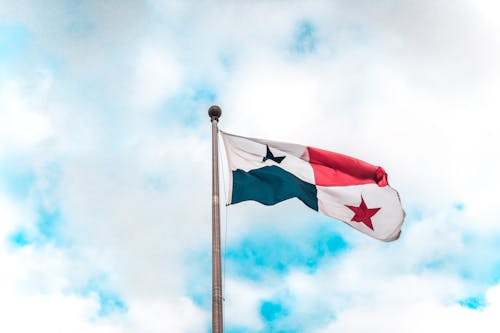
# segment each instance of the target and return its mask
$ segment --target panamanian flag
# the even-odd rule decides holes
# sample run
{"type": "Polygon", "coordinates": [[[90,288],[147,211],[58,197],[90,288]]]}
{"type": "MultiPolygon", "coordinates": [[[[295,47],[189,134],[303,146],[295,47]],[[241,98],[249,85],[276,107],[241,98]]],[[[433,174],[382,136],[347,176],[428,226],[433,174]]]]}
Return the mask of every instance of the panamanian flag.
{"type": "Polygon", "coordinates": [[[291,198],[296,198],[312,209],[344,222],[354,228],[374,238],[385,241],[391,241],[398,238],[405,215],[397,191],[389,186],[387,175],[383,168],[345,155],[307,146],[239,136],[220,131],[226,151],[230,172],[228,204],[235,204],[243,201],[252,200],[267,205],[273,205],[291,198]]]}

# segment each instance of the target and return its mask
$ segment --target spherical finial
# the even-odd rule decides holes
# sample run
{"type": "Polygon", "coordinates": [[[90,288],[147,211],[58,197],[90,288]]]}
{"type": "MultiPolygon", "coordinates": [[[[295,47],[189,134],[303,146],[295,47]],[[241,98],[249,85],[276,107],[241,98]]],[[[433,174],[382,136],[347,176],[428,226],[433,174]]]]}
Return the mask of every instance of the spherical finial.
{"type": "Polygon", "coordinates": [[[211,120],[215,120],[214,119],[218,121],[219,117],[221,116],[222,112],[220,107],[216,105],[212,105],[209,109],[208,112],[209,117],[210,115],[211,120]]]}

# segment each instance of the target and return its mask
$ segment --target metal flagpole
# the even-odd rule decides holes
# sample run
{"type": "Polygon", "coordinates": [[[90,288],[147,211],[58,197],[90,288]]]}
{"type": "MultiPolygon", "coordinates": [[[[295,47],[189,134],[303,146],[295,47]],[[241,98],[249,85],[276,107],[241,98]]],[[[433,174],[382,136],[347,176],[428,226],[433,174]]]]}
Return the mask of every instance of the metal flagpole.
{"type": "Polygon", "coordinates": [[[221,258],[220,225],[219,185],[218,154],[218,120],[222,113],[219,106],[214,105],[209,108],[208,113],[210,117],[212,125],[212,333],[223,333],[222,283],[221,274],[221,258]]]}

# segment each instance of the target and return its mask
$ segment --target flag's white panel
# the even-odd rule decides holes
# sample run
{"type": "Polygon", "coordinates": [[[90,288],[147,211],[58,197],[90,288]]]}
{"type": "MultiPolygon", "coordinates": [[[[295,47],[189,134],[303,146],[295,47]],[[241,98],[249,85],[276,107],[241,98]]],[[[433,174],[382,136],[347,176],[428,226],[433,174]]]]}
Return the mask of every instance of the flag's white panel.
{"type": "Polygon", "coordinates": [[[310,164],[305,160],[300,157],[307,156],[307,147],[298,145],[257,139],[252,139],[228,134],[221,131],[222,138],[223,138],[230,170],[240,169],[244,171],[248,171],[266,166],[277,165],[281,168],[293,174],[300,179],[309,183],[314,184],[314,173],[310,164]],[[266,156],[267,150],[266,145],[268,146],[275,157],[286,156],[279,164],[269,159],[263,162],[263,158],[266,156]]]}
{"type": "Polygon", "coordinates": [[[389,186],[381,187],[375,184],[364,184],[366,185],[344,186],[317,186],[318,205],[319,211],[324,214],[341,220],[358,230],[375,238],[387,241],[396,239],[399,235],[401,226],[403,222],[405,214],[402,209],[398,193],[389,186]],[[381,208],[378,212],[371,217],[374,231],[363,223],[351,221],[355,213],[345,205],[354,206],[360,206],[361,198],[362,197],[368,208],[381,208]]]}
{"type": "Polygon", "coordinates": [[[271,147],[275,147],[285,153],[293,155],[309,163],[309,155],[308,150],[306,146],[290,143],[281,142],[277,141],[267,140],[251,138],[251,140],[267,145],[271,147]]]}

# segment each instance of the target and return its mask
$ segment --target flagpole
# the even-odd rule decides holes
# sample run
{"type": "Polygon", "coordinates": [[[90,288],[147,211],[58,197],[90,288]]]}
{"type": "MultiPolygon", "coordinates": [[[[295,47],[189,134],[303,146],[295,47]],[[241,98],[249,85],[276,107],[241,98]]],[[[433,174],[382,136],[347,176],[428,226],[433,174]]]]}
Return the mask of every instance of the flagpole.
{"type": "Polygon", "coordinates": [[[212,333],[223,333],[222,287],[221,270],[220,221],[219,188],[218,148],[218,120],[222,113],[219,106],[214,105],[209,108],[208,113],[210,117],[212,125],[212,333]]]}

